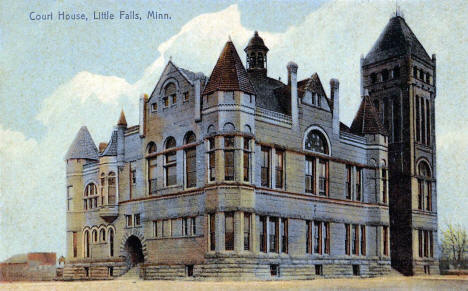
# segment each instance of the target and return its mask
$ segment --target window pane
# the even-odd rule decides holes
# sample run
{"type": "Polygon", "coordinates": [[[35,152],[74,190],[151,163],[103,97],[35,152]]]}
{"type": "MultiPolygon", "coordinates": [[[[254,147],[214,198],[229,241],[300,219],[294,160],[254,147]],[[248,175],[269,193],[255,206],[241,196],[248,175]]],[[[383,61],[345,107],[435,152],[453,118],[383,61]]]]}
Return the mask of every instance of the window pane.
{"type": "Polygon", "coordinates": [[[282,151],[276,151],[276,157],[275,161],[276,163],[275,167],[275,171],[276,177],[275,175],[276,183],[276,188],[282,188],[283,186],[283,156],[284,156],[282,151]]]}
{"type": "Polygon", "coordinates": [[[233,213],[225,213],[225,249],[228,250],[234,250],[234,217],[233,213]]]}
{"type": "Polygon", "coordinates": [[[186,187],[190,188],[191,187],[195,187],[196,185],[196,149],[195,147],[186,150],[186,187]]]}
{"type": "Polygon", "coordinates": [[[225,180],[232,181],[230,180],[234,180],[234,151],[225,151],[225,180]]]}
{"type": "Polygon", "coordinates": [[[265,187],[269,187],[270,185],[270,181],[269,177],[270,173],[270,149],[268,148],[262,148],[261,159],[261,185],[265,187]]]}
{"type": "Polygon", "coordinates": [[[250,223],[251,215],[248,213],[244,213],[244,223],[243,227],[244,231],[244,250],[250,250],[250,231],[251,225],[250,227],[251,221],[250,223]]]}
{"type": "Polygon", "coordinates": [[[270,217],[269,222],[269,227],[268,232],[269,230],[269,243],[270,243],[269,247],[269,251],[272,252],[278,252],[278,236],[277,232],[278,224],[278,218],[274,218],[270,217]]]}

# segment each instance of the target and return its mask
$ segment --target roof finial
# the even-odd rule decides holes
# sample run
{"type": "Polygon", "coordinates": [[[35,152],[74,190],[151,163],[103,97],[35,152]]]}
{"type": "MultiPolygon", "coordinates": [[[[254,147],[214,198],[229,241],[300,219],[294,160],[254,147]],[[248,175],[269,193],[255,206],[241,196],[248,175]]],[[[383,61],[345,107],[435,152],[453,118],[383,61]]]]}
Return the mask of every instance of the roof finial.
{"type": "Polygon", "coordinates": [[[398,5],[398,0],[395,0],[395,17],[404,17],[400,7],[400,5],[398,5]]]}
{"type": "Polygon", "coordinates": [[[229,33],[228,37],[228,41],[231,42],[232,42],[231,35],[229,33]]]}
{"type": "Polygon", "coordinates": [[[170,60],[172,63],[172,56],[170,56],[170,60]]]}

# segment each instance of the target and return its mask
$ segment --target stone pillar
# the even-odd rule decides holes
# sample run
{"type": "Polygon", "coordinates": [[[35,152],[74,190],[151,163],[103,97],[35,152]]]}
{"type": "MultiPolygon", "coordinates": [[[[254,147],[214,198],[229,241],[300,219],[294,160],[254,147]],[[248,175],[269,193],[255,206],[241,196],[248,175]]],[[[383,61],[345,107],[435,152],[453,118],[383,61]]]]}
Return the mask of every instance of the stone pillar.
{"type": "Polygon", "coordinates": [[[194,84],[194,88],[195,94],[194,93],[195,103],[194,109],[195,111],[195,121],[197,122],[201,120],[201,81],[204,75],[202,74],[204,73],[196,73],[195,76],[194,84]]]}
{"type": "Polygon", "coordinates": [[[243,149],[242,151],[243,145],[243,138],[240,136],[235,136],[235,140],[234,145],[235,145],[234,158],[235,163],[234,167],[234,181],[242,183],[243,181],[243,149]]]}
{"type": "Polygon", "coordinates": [[[330,92],[331,99],[333,103],[333,130],[334,134],[338,135],[340,130],[339,106],[339,83],[338,79],[332,79],[330,80],[330,84],[331,94],[330,92]]]}
{"type": "Polygon", "coordinates": [[[295,131],[299,128],[298,123],[298,109],[297,82],[297,72],[298,66],[297,64],[293,62],[289,62],[287,65],[288,75],[288,85],[290,85],[291,89],[291,108],[292,126],[295,131]]]}
{"type": "Polygon", "coordinates": [[[222,149],[224,146],[224,141],[222,136],[216,136],[215,139],[215,150],[216,148],[215,155],[215,174],[216,180],[217,182],[224,181],[225,176],[224,173],[224,152],[222,149]]]}

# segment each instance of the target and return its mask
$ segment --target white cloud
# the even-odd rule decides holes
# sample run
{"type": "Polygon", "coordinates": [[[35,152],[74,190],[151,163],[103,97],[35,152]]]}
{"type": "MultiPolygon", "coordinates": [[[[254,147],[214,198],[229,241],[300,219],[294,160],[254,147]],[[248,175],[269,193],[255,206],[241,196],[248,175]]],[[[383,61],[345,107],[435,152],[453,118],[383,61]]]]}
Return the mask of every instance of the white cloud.
{"type": "MultiPolygon", "coordinates": [[[[239,55],[244,59],[243,49],[253,32],[242,25],[238,5],[233,5],[221,11],[197,16],[185,24],[180,31],[158,47],[159,57],[145,70],[142,78],[133,84],[119,77],[98,75],[83,71],[55,90],[43,103],[37,119],[47,127],[47,132],[40,141],[25,138],[22,133],[8,130],[0,126],[0,210],[8,215],[1,215],[0,228],[2,235],[0,246],[0,260],[12,253],[33,250],[58,250],[60,254],[64,248],[65,178],[64,155],[80,126],[87,125],[96,143],[108,140],[122,107],[125,111],[130,125],[138,121],[138,99],[141,93],[150,93],[170,55],[177,65],[195,71],[201,71],[209,75],[224,44],[230,35],[236,45],[239,55]],[[21,241],[15,236],[21,228],[21,241]]],[[[286,76],[286,63],[292,59],[299,64],[299,78],[306,78],[317,70],[327,92],[329,79],[335,77],[341,80],[341,119],[349,124],[353,117],[359,102],[359,56],[369,50],[385,25],[393,9],[393,2],[367,1],[338,1],[326,4],[306,17],[304,22],[281,33],[260,32],[270,50],[268,57],[269,74],[273,77],[286,76]]],[[[467,150],[468,144],[463,124],[468,124],[465,112],[468,98],[464,97],[468,91],[466,61],[466,44],[447,47],[447,41],[457,44],[466,39],[467,21],[462,13],[456,13],[457,5],[446,6],[434,1],[425,3],[402,2],[407,21],[428,51],[438,52],[438,95],[437,104],[439,177],[439,213],[453,212],[468,221],[464,209],[467,205],[462,183],[466,180],[467,150]],[[461,37],[452,31],[461,32],[461,37]]]]}

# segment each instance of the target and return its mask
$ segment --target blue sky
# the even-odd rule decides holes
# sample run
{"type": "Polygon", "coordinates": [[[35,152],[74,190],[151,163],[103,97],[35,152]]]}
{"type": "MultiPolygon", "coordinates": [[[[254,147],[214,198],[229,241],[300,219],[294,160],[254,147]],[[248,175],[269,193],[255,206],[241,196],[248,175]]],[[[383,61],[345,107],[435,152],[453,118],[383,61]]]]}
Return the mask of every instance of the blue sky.
{"type": "MultiPolygon", "coordinates": [[[[0,260],[16,253],[30,251],[54,251],[63,255],[65,239],[65,171],[63,157],[79,126],[87,124],[96,143],[107,141],[121,109],[125,109],[129,123],[136,125],[139,95],[152,91],[162,69],[171,56],[176,65],[209,75],[223,45],[230,34],[243,60],[243,49],[254,30],[259,30],[269,48],[269,75],[286,78],[286,63],[291,60],[298,62],[300,79],[318,72],[327,93],[329,78],[340,78],[341,120],[349,125],[359,105],[359,56],[369,51],[393,12],[395,5],[393,1],[101,1],[39,1],[16,1],[8,4],[3,0],[0,4],[0,260]],[[38,22],[29,20],[30,11],[45,13],[52,11],[85,12],[90,18],[94,10],[105,11],[133,10],[143,13],[148,10],[162,11],[171,15],[171,21],[138,21],[38,22]]],[[[463,1],[451,1],[450,6],[440,1],[399,1],[408,23],[430,55],[437,53],[438,93],[436,103],[438,162],[439,219],[441,223],[448,221],[467,223],[468,196],[464,188],[468,167],[468,123],[467,110],[468,75],[466,64],[468,57],[468,7],[463,1]]]]}

